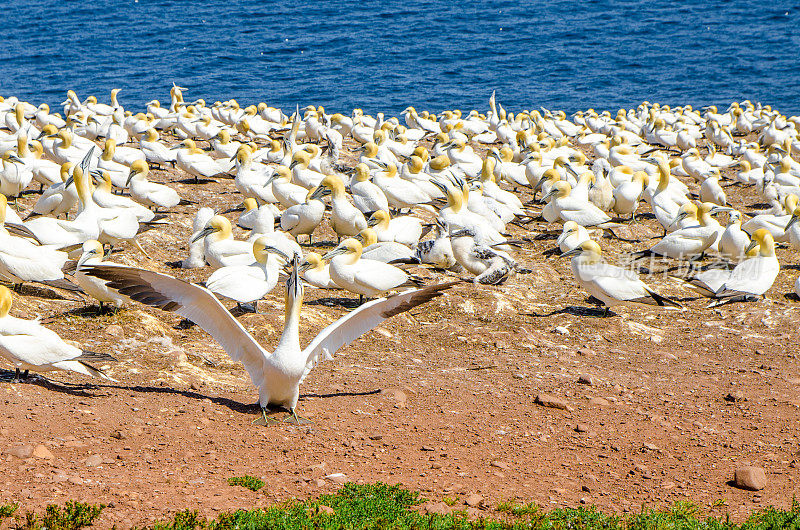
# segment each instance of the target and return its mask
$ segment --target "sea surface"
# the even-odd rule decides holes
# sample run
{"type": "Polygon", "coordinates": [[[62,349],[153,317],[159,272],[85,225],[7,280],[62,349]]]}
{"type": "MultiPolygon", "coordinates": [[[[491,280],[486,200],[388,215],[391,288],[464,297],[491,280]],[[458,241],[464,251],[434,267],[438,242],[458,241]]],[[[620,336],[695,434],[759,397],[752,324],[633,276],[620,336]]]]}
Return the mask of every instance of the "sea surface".
{"type": "Polygon", "coordinates": [[[354,108],[397,115],[408,105],[437,112],[452,108],[486,110],[491,91],[508,110],[544,107],[564,110],[629,108],[646,100],[665,104],[724,105],[747,98],[769,104],[788,114],[800,114],[800,2],[685,1],[551,1],[435,2],[419,0],[299,1],[266,2],[229,0],[176,1],[136,0],[6,0],[0,50],[0,95],[14,95],[35,103],[59,104],[71,87],[82,99],[91,94],[108,103],[110,88],[121,87],[120,103],[134,111],[153,98],[168,101],[172,82],[187,88],[186,99],[203,98],[208,102],[235,98],[243,105],[263,101],[288,111],[307,104],[324,105],[328,111],[348,112],[354,108]]]}

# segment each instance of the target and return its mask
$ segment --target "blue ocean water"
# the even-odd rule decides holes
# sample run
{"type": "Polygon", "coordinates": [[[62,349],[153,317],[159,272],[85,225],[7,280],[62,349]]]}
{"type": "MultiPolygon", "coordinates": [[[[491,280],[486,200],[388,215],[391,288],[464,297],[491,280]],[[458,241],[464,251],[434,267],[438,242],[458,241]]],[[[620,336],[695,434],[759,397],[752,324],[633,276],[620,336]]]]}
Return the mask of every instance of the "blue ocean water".
{"type": "Polygon", "coordinates": [[[106,102],[110,88],[121,87],[120,102],[128,108],[139,108],[152,97],[165,101],[172,82],[188,88],[187,99],[201,97],[210,102],[234,97],[242,104],[264,101],[287,110],[313,103],[332,111],[399,112],[408,105],[433,111],[455,108],[485,110],[491,90],[497,90],[498,100],[510,109],[546,107],[570,112],[590,107],[615,110],[648,100],[669,104],[724,104],[749,97],[789,113],[800,114],[800,3],[711,0],[687,2],[551,0],[547,2],[384,0],[245,2],[237,0],[170,1],[144,0],[38,0],[6,0],[4,29],[0,49],[0,94],[53,104],[63,101],[67,88],[75,89],[81,98],[93,93],[106,102]]]}

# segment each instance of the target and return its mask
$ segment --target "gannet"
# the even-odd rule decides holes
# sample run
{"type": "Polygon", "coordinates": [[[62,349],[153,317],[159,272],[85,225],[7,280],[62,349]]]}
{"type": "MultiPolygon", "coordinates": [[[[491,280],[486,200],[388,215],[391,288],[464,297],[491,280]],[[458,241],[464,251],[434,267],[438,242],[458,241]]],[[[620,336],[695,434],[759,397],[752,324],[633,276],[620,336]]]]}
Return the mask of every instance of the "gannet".
{"type": "Polygon", "coordinates": [[[18,380],[20,370],[40,372],[59,370],[78,372],[85,375],[114,381],[100,370],[92,366],[89,362],[106,362],[117,360],[110,355],[82,350],[65,342],[54,332],[44,327],[36,320],[26,320],[8,315],[13,303],[11,293],[7,287],[0,285],[0,355],[15,366],[18,380]]]}
{"type": "Polygon", "coordinates": [[[196,147],[195,142],[191,139],[187,138],[180,144],[172,149],[177,149],[176,160],[176,166],[191,176],[197,181],[201,178],[211,178],[223,173],[228,172],[232,166],[231,162],[224,165],[219,161],[215,160],[196,147]]]}
{"type": "Polygon", "coordinates": [[[163,165],[169,163],[175,165],[177,157],[176,151],[168,148],[159,141],[159,135],[155,129],[149,128],[139,142],[140,149],[143,153],[147,162],[151,164],[163,165]]]}
{"type": "Polygon", "coordinates": [[[473,282],[482,284],[497,285],[503,283],[517,267],[517,262],[506,252],[493,248],[481,240],[480,236],[470,229],[458,229],[449,233],[454,257],[463,268],[474,275],[473,282]]]}
{"type": "Polygon", "coordinates": [[[331,279],[341,288],[360,295],[363,302],[363,297],[373,297],[394,290],[418,286],[422,283],[418,278],[410,276],[402,270],[392,265],[371,260],[360,260],[363,248],[358,240],[351,238],[347,238],[338,246],[323,256],[324,260],[330,260],[330,271],[331,279]]]}
{"type": "Polygon", "coordinates": [[[349,313],[321,331],[306,348],[301,350],[299,342],[300,313],[304,286],[299,277],[296,257],[286,285],[286,316],[283,334],[273,354],[264,349],[219,302],[210,291],[166,275],[140,269],[97,266],[92,268],[92,274],[109,281],[109,286],[136,300],[180,315],[195,322],[212,335],[232,358],[243,363],[259,393],[263,422],[268,425],[267,408],[273,405],[289,408],[293,421],[299,422],[296,412],[300,384],[311,369],[320,361],[331,358],[335,352],[390,317],[413,308],[432,299],[451,287],[453,283],[439,284],[372,301],[349,313]]]}
{"type": "Polygon", "coordinates": [[[200,268],[205,266],[205,239],[197,237],[205,228],[208,222],[214,215],[214,211],[208,207],[201,207],[196,213],[193,219],[192,235],[190,237],[188,245],[189,249],[188,257],[179,263],[180,268],[200,268]]]}
{"type": "Polygon", "coordinates": [[[582,226],[587,227],[602,225],[611,221],[610,217],[591,202],[571,197],[571,187],[567,182],[559,181],[554,184],[550,192],[541,199],[544,201],[552,197],[554,212],[558,217],[564,221],[573,220],[582,226]]]}
{"type": "Polygon", "coordinates": [[[421,263],[429,264],[440,269],[446,270],[460,267],[455,260],[447,226],[443,221],[437,218],[435,221],[435,237],[432,239],[421,241],[412,247],[414,251],[414,257],[421,263]]]}
{"type": "Polygon", "coordinates": [[[359,210],[348,201],[343,183],[339,177],[335,175],[329,175],[324,178],[319,187],[310,194],[309,200],[319,199],[329,192],[331,195],[331,210],[330,222],[331,226],[339,238],[345,237],[354,236],[361,230],[367,227],[367,222],[362,212],[359,210]]]}
{"type": "Polygon", "coordinates": [[[404,244],[393,241],[379,241],[376,233],[374,229],[368,227],[361,231],[357,237],[362,243],[363,249],[361,258],[378,261],[385,263],[390,263],[397,260],[408,260],[412,259],[414,255],[414,251],[404,244]]]}
{"type": "Polygon", "coordinates": [[[635,213],[639,206],[640,201],[643,195],[649,179],[647,173],[640,171],[633,174],[631,181],[620,183],[613,191],[614,202],[612,208],[614,212],[620,215],[631,215],[631,220],[635,220],[635,213]]]}
{"type": "Polygon", "coordinates": [[[380,188],[370,181],[369,167],[362,163],[358,163],[355,168],[355,172],[350,182],[350,190],[354,205],[363,213],[373,212],[379,210],[389,210],[389,205],[385,194],[380,188]]]}
{"type": "Polygon", "coordinates": [[[745,253],[745,250],[750,243],[750,238],[746,232],[741,228],[741,213],[735,210],[728,211],[728,222],[719,240],[718,247],[721,254],[726,258],[730,260],[741,260],[745,253]]]}
{"type": "Polygon", "coordinates": [[[432,198],[413,182],[402,179],[397,177],[397,167],[391,163],[385,165],[385,169],[374,174],[372,178],[373,183],[384,193],[390,207],[394,209],[408,208],[412,208],[422,203],[429,202],[432,198]]]}
{"type": "Polygon", "coordinates": [[[609,264],[603,261],[601,248],[594,240],[584,241],[580,246],[561,255],[563,257],[572,257],[571,266],[574,277],[583,288],[591,295],[602,302],[605,307],[604,315],[608,315],[608,309],[616,305],[636,303],[681,308],[681,305],[659,294],[642,282],[634,271],[609,264]]]}
{"type": "Polygon", "coordinates": [[[77,263],[76,269],[73,277],[76,284],[87,294],[97,300],[101,311],[106,303],[116,308],[120,308],[126,299],[106,286],[105,282],[95,277],[87,276],[82,270],[86,266],[102,264],[109,266],[113,266],[118,265],[104,260],[104,253],[102,245],[96,240],[89,240],[84,243],[82,247],[82,253],[77,263]]]}
{"type": "Polygon", "coordinates": [[[556,240],[556,244],[562,253],[567,252],[577,247],[585,241],[591,240],[588,230],[574,221],[568,221],[563,224],[562,231],[556,240]]]}
{"type": "Polygon", "coordinates": [[[32,210],[32,214],[43,215],[51,215],[57,217],[63,214],[67,214],[73,206],[77,204],[78,200],[78,196],[74,183],[70,178],[70,174],[73,164],[70,162],[65,162],[60,169],[61,182],[52,185],[45,189],[34,205],[32,210]]]}
{"type": "Polygon", "coordinates": [[[711,304],[711,307],[725,303],[752,300],[764,295],[773,285],[780,269],[780,265],[774,250],[774,240],[768,230],[760,228],[753,235],[753,239],[748,247],[746,253],[758,246],[758,255],[744,260],[735,267],[726,281],[713,295],[721,301],[711,304]]]}
{"type": "Polygon", "coordinates": [[[330,276],[330,265],[323,259],[321,255],[315,252],[308,252],[305,257],[305,261],[300,264],[299,271],[303,279],[312,286],[325,289],[340,289],[333,281],[330,276]]]}
{"type": "Polygon", "coordinates": [[[279,271],[285,261],[289,259],[285,253],[278,249],[270,246],[267,238],[261,237],[254,241],[252,251],[255,261],[248,265],[231,265],[218,268],[205,282],[205,287],[214,293],[235,300],[239,305],[252,303],[253,311],[257,313],[257,302],[272,290],[277,284],[279,271]]]}
{"type": "Polygon", "coordinates": [[[420,219],[410,216],[401,216],[392,218],[388,211],[382,210],[378,210],[371,215],[367,222],[368,226],[374,228],[379,242],[394,241],[410,247],[418,242],[422,235],[422,223],[420,219]]]}
{"type": "Polygon", "coordinates": [[[161,208],[168,209],[181,204],[182,200],[176,191],[171,187],[161,184],[150,182],[147,178],[150,169],[144,160],[137,160],[130,167],[130,173],[127,179],[126,186],[129,187],[131,198],[140,204],[155,209],[161,208]]]}
{"type": "Polygon", "coordinates": [[[211,267],[216,268],[233,265],[250,265],[254,260],[252,243],[244,241],[233,240],[231,223],[228,219],[220,215],[214,215],[207,223],[205,227],[192,238],[192,243],[205,238],[205,245],[204,252],[206,261],[211,267]]]}

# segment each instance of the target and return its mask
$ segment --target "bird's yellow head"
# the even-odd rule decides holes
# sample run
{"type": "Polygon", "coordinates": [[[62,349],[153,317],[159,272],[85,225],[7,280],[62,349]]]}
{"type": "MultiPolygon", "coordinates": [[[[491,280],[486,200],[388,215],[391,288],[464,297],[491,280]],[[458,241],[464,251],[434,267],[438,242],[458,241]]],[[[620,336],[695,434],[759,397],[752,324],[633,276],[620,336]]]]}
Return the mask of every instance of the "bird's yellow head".
{"type": "Polygon", "coordinates": [[[774,248],[774,239],[770,232],[765,228],[760,228],[753,233],[750,244],[745,251],[747,252],[753,249],[757,246],[759,247],[759,255],[763,257],[771,257],[775,255],[774,248]]]}
{"type": "Polygon", "coordinates": [[[243,205],[245,212],[249,212],[258,208],[258,204],[256,200],[252,197],[248,197],[243,201],[243,205]]]}
{"type": "Polygon", "coordinates": [[[430,155],[428,151],[424,146],[418,145],[413,151],[412,155],[420,158],[423,162],[430,159],[430,155]]]}
{"type": "Polygon", "coordinates": [[[424,164],[421,158],[413,154],[409,160],[407,167],[410,173],[414,174],[418,174],[423,170],[424,164]]]}
{"type": "Polygon", "coordinates": [[[307,253],[305,257],[305,261],[301,264],[300,269],[301,272],[307,270],[319,270],[323,269],[325,263],[321,255],[317,253],[312,251],[307,253]]]}
{"type": "Polygon", "coordinates": [[[370,227],[367,227],[359,232],[358,237],[362,244],[365,248],[377,243],[377,235],[374,229],[370,227]]]}
{"type": "Polygon", "coordinates": [[[373,227],[378,227],[381,231],[388,229],[391,219],[389,212],[382,210],[376,210],[370,217],[368,221],[368,226],[373,227]]]}
{"type": "Polygon", "coordinates": [[[369,169],[366,164],[362,163],[356,164],[354,178],[356,182],[363,182],[368,181],[370,177],[369,173],[369,169]]]}
{"type": "Polygon", "coordinates": [[[293,154],[291,162],[289,168],[292,169],[297,166],[299,166],[303,169],[307,169],[312,157],[308,151],[304,150],[299,150],[293,154]]]}
{"type": "Polygon", "coordinates": [[[368,142],[363,145],[362,150],[365,157],[373,158],[377,156],[378,152],[378,147],[376,143],[372,142],[368,142]]]}
{"type": "Polygon", "coordinates": [[[12,304],[12,297],[11,292],[6,286],[0,285],[0,318],[4,318],[9,314],[12,304]]]}
{"type": "Polygon", "coordinates": [[[192,240],[193,242],[213,234],[214,240],[219,240],[228,239],[232,234],[231,222],[223,216],[219,215],[214,215],[208,222],[205,228],[196,235],[192,240]]]}
{"type": "Polygon", "coordinates": [[[433,169],[437,171],[443,170],[451,165],[450,159],[445,155],[441,155],[434,158],[429,161],[429,166],[433,169]]]}

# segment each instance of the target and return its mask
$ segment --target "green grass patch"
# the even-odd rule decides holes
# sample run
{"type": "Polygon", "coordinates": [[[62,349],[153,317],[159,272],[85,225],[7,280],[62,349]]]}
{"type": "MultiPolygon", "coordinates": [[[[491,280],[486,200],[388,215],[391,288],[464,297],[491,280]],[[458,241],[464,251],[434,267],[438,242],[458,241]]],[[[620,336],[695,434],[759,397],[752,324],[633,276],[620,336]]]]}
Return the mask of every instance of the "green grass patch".
{"type": "Polygon", "coordinates": [[[19,505],[15,503],[7,503],[9,504],[0,505],[0,520],[9,517],[13,516],[17,509],[19,505]]]}
{"type": "MultiPolygon", "coordinates": [[[[664,510],[644,509],[639,513],[622,517],[606,515],[593,507],[561,508],[546,512],[534,504],[500,503],[495,513],[487,512],[485,519],[469,520],[462,510],[447,515],[421,514],[413,508],[423,501],[418,494],[398,487],[383,484],[359,485],[348,483],[335,494],[304,501],[292,501],[275,505],[267,509],[240,510],[223,514],[212,520],[200,516],[196,510],[177,513],[171,520],[155,523],[151,530],[252,530],[261,529],[332,530],[337,529],[490,530],[752,530],[800,530],[800,505],[795,501],[789,511],[770,507],[754,512],[742,524],[735,524],[726,517],[702,517],[698,506],[685,502],[679,502],[664,510]]],[[[16,516],[16,529],[55,530],[79,529],[90,525],[101,513],[103,506],[69,502],[62,507],[50,505],[42,517],[28,511],[24,520],[16,516]]],[[[14,516],[17,505],[0,505],[0,518],[14,516]]]]}
{"type": "Polygon", "coordinates": [[[769,508],[755,512],[742,524],[734,524],[725,517],[701,517],[698,507],[690,503],[677,503],[667,510],[644,510],[640,513],[623,517],[605,515],[594,507],[555,509],[547,513],[535,504],[500,503],[497,514],[488,513],[485,519],[469,520],[462,510],[447,515],[421,514],[413,508],[423,501],[418,494],[393,486],[383,484],[359,485],[345,484],[335,495],[322,495],[316,500],[286,502],[266,509],[242,510],[221,515],[215,520],[204,519],[195,511],[180,512],[172,521],[155,524],[153,530],[309,529],[324,529],[507,530],[525,529],[542,530],[755,530],[800,529],[800,505],[795,502],[790,510],[769,508]]]}
{"type": "Polygon", "coordinates": [[[15,529],[23,530],[76,530],[90,526],[100,515],[105,506],[104,504],[92,505],[79,502],[67,501],[62,508],[57,505],[48,505],[43,516],[31,511],[26,511],[25,520],[17,520],[15,529]]]}
{"type": "Polygon", "coordinates": [[[245,475],[240,477],[233,477],[228,479],[228,484],[234,486],[241,486],[251,490],[252,491],[257,491],[264,487],[265,484],[263,480],[249,475],[245,475]]]}

